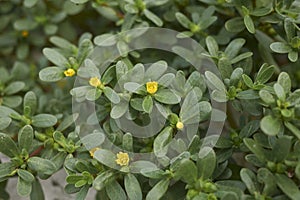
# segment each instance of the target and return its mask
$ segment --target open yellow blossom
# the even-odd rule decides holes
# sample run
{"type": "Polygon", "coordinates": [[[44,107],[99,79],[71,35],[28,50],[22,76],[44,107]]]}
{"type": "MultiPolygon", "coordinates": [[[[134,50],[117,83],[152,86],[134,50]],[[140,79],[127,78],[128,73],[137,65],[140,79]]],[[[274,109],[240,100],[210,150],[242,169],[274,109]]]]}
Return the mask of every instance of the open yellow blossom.
{"type": "Polygon", "coordinates": [[[96,147],[92,149],[89,151],[91,157],[94,157],[94,153],[101,148],[96,147]]]}
{"type": "Polygon", "coordinates": [[[76,72],[75,71],[74,69],[70,68],[64,71],[65,76],[70,77],[74,76],[76,72]]]}
{"type": "Polygon", "coordinates": [[[98,80],[100,79],[96,77],[92,77],[91,79],[90,77],[89,83],[91,86],[96,87],[100,87],[102,84],[100,80],[98,80]]]}
{"type": "Polygon", "coordinates": [[[184,128],[184,124],[181,122],[179,120],[176,124],[176,128],[180,130],[182,130],[184,128]]]}
{"type": "Polygon", "coordinates": [[[21,33],[22,37],[24,37],[24,38],[28,36],[29,34],[29,32],[25,30],[24,29],[21,33]]]}
{"type": "Polygon", "coordinates": [[[117,159],[115,160],[118,165],[123,166],[128,166],[129,161],[129,157],[128,153],[119,152],[118,154],[117,152],[117,159]]]}
{"type": "Polygon", "coordinates": [[[152,82],[147,82],[146,85],[147,92],[150,94],[153,94],[157,92],[158,88],[158,83],[154,81],[152,82]]]}

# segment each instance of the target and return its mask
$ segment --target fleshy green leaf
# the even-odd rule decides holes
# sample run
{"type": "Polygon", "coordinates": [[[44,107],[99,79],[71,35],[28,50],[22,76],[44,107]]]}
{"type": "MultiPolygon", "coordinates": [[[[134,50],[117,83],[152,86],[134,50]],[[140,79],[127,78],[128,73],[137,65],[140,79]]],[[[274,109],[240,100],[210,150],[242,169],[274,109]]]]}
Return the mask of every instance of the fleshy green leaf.
{"type": "Polygon", "coordinates": [[[68,62],[68,60],[61,54],[55,50],[53,49],[48,48],[44,48],[43,51],[43,53],[47,58],[49,60],[57,66],[61,67],[65,67],[68,62]]]}
{"type": "Polygon", "coordinates": [[[32,145],[33,139],[33,130],[31,126],[29,125],[27,125],[25,126],[19,131],[18,140],[19,147],[22,149],[26,149],[28,153],[32,145]]]}
{"type": "Polygon", "coordinates": [[[20,152],[16,144],[11,138],[11,137],[3,133],[0,133],[0,152],[10,157],[13,157],[18,156],[20,152]]]}
{"type": "Polygon", "coordinates": [[[262,119],[260,123],[260,127],[263,132],[268,135],[273,136],[277,135],[280,131],[282,127],[280,120],[270,115],[267,115],[262,119]]]}
{"type": "Polygon", "coordinates": [[[289,178],[285,175],[281,174],[275,174],[276,180],[278,186],[287,196],[293,200],[297,200],[300,199],[300,192],[298,186],[289,178]]]}
{"type": "Polygon", "coordinates": [[[36,171],[36,172],[44,174],[49,175],[53,174],[57,169],[56,165],[52,162],[49,160],[43,158],[37,157],[30,157],[27,161],[28,167],[32,170],[36,171]]]}
{"type": "Polygon", "coordinates": [[[32,117],[32,124],[33,126],[41,128],[45,128],[53,126],[57,123],[57,118],[55,116],[48,114],[39,114],[32,117]]]}
{"type": "Polygon", "coordinates": [[[118,200],[122,200],[126,199],[126,194],[125,192],[119,183],[115,180],[114,180],[106,186],[106,190],[107,194],[108,195],[110,199],[118,200]]]}
{"type": "Polygon", "coordinates": [[[161,199],[161,198],[166,192],[168,188],[170,182],[169,179],[164,179],[162,180],[155,185],[148,193],[146,197],[146,200],[157,200],[161,199]]]}
{"type": "Polygon", "coordinates": [[[124,181],[125,187],[126,192],[130,200],[131,199],[138,200],[142,200],[143,196],[142,197],[142,192],[141,187],[136,177],[132,174],[126,174],[125,177],[124,181]]]}

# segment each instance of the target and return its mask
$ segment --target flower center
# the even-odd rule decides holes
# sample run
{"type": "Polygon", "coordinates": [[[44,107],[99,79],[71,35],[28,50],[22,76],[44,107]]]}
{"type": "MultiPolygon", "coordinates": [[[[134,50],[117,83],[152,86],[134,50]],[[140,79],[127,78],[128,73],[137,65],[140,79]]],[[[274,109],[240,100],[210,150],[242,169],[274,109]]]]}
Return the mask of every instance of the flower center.
{"type": "Polygon", "coordinates": [[[89,83],[91,86],[96,87],[100,87],[102,84],[100,80],[98,79],[100,78],[94,77],[92,78],[90,78],[89,83]]]}
{"type": "Polygon", "coordinates": [[[154,81],[152,82],[147,82],[146,85],[147,92],[150,94],[153,94],[157,92],[158,88],[158,83],[154,81]]]}
{"type": "Polygon", "coordinates": [[[67,77],[71,77],[75,75],[75,70],[71,68],[68,69],[64,71],[64,75],[67,77]]]}
{"type": "Polygon", "coordinates": [[[128,166],[129,160],[129,155],[127,153],[119,152],[117,155],[117,159],[115,160],[118,165],[123,166],[128,166]]]}

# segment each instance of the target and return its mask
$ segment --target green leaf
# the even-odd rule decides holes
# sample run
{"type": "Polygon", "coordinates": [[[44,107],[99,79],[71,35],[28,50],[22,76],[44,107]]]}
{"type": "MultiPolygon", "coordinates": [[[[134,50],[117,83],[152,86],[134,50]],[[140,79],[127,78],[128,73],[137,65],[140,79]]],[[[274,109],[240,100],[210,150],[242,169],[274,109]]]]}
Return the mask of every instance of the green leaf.
{"type": "Polygon", "coordinates": [[[107,185],[105,189],[107,194],[110,199],[119,200],[125,200],[127,198],[126,195],[125,191],[123,189],[119,183],[115,180],[112,181],[112,182],[107,185]]]}
{"type": "Polygon", "coordinates": [[[243,53],[237,56],[231,60],[231,63],[234,64],[240,62],[240,61],[250,57],[254,54],[251,52],[246,52],[244,53],[243,53]]]}
{"type": "Polygon", "coordinates": [[[15,170],[15,164],[11,162],[6,162],[4,163],[0,163],[0,179],[9,175],[15,170]]]}
{"type": "Polygon", "coordinates": [[[43,54],[45,55],[48,60],[49,60],[57,66],[61,67],[65,67],[67,65],[68,61],[65,57],[55,50],[50,48],[44,48],[43,50],[43,54]]]}
{"type": "Polygon", "coordinates": [[[3,102],[3,105],[5,105],[12,108],[18,107],[22,102],[22,97],[20,96],[6,96],[2,98],[3,102]]]}
{"type": "Polygon", "coordinates": [[[167,70],[168,66],[166,62],[164,61],[159,61],[154,63],[146,70],[145,74],[145,78],[150,79],[152,81],[158,80],[165,72],[167,70]]]}
{"type": "Polygon", "coordinates": [[[94,158],[96,159],[103,164],[109,167],[114,168],[116,165],[116,155],[110,151],[109,151],[105,149],[101,149],[97,150],[94,154],[94,158]]]}
{"type": "Polygon", "coordinates": [[[263,84],[267,82],[272,76],[274,72],[274,68],[275,69],[273,65],[269,66],[267,64],[263,64],[259,71],[258,72],[258,73],[255,79],[255,82],[263,84]]]}
{"type": "Polygon", "coordinates": [[[142,104],[143,110],[147,113],[151,113],[153,108],[153,101],[151,96],[149,95],[147,95],[144,99],[142,104]]]}
{"type": "Polygon", "coordinates": [[[215,57],[218,57],[219,49],[219,47],[216,41],[212,36],[208,36],[206,39],[206,43],[208,50],[210,54],[211,55],[215,57]]]}
{"type": "Polygon", "coordinates": [[[148,193],[146,197],[146,200],[157,200],[161,199],[166,192],[168,188],[170,182],[169,179],[164,179],[160,181],[148,192],[148,193]]]}
{"type": "Polygon", "coordinates": [[[119,53],[122,57],[126,57],[130,51],[127,43],[122,40],[119,40],[117,43],[117,48],[119,52],[119,53]]]}
{"type": "Polygon", "coordinates": [[[137,200],[141,200],[143,199],[141,187],[137,179],[134,175],[129,173],[130,174],[126,174],[124,178],[124,183],[126,192],[129,198],[130,199],[137,200]]]}
{"type": "Polygon", "coordinates": [[[31,182],[27,182],[21,178],[20,179],[20,175],[18,178],[17,187],[17,191],[18,195],[19,195],[23,197],[29,196],[29,195],[31,192],[32,188],[32,184],[31,182]]]}
{"type": "Polygon", "coordinates": [[[278,77],[278,82],[283,88],[285,92],[285,93],[289,93],[291,89],[291,80],[288,74],[289,73],[283,72],[281,72],[278,77]]]}
{"type": "Polygon", "coordinates": [[[197,160],[198,176],[199,176],[205,180],[211,177],[215,169],[216,165],[216,155],[213,149],[208,147],[203,147],[200,151],[198,157],[199,155],[199,159],[197,160]]]}
{"type": "Polygon", "coordinates": [[[282,42],[275,42],[270,45],[271,50],[277,53],[288,53],[293,50],[291,48],[289,45],[282,42]]]}
{"type": "Polygon", "coordinates": [[[39,114],[32,117],[32,125],[36,127],[43,128],[51,127],[54,126],[57,122],[57,118],[55,116],[48,114],[39,114]]]}
{"type": "Polygon", "coordinates": [[[110,171],[104,171],[98,175],[93,182],[93,187],[97,190],[99,191],[105,188],[105,187],[111,180],[114,176],[114,172],[110,171]]]}
{"type": "Polygon", "coordinates": [[[273,136],[277,135],[280,131],[282,127],[282,124],[280,120],[270,115],[267,115],[262,119],[260,123],[260,127],[263,132],[268,135],[273,136]]]}
{"type": "Polygon", "coordinates": [[[14,21],[13,25],[16,30],[20,31],[27,30],[31,30],[37,27],[38,23],[34,21],[32,20],[34,19],[24,18],[23,19],[19,19],[14,21]]]}
{"type": "Polygon", "coordinates": [[[42,174],[50,175],[54,173],[57,169],[56,165],[51,161],[43,158],[37,157],[30,157],[27,161],[28,167],[32,170],[42,174]]]}
{"type": "Polygon", "coordinates": [[[276,182],[278,186],[287,196],[293,200],[299,200],[300,198],[300,192],[298,186],[289,178],[285,175],[281,174],[275,174],[276,180],[276,182]]]}
{"type": "Polygon", "coordinates": [[[290,18],[285,18],[284,23],[284,27],[287,37],[288,41],[292,41],[290,40],[294,37],[295,33],[295,27],[293,23],[293,20],[290,18]]]}
{"type": "Polygon", "coordinates": [[[286,121],[285,120],[284,124],[299,140],[300,138],[300,130],[295,126],[291,123],[286,121]]]}
{"type": "Polygon", "coordinates": [[[71,0],[73,3],[78,4],[83,4],[89,1],[90,0],[71,0]]]}
{"type": "Polygon", "coordinates": [[[260,98],[266,103],[269,105],[270,105],[275,103],[275,99],[271,93],[269,91],[265,90],[260,90],[259,93],[260,98]]]}
{"type": "Polygon", "coordinates": [[[34,181],[35,179],[36,178],[32,175],[33,174],[27,171],[22,169],[18,169],[17,172],[20,178],[24,180],[26,182],[30,182],[30,183],[34,181]]]}
{"type": "Polygon", "coordinates": [[[226,93],[222,91],[214,90],[211,94],[211,98],[216,101],[219,102],[227,102],[228,100],[227,94],[226,93]]]}
{"type": "Polygon", "coordinates": [[[278,98],[283,102],[284,102],[286,98],[286,94],[283,87],[278,83],[275,83],[274,86],[274,90],[278,98]]]}
{"type": "Polygon", "coordinates": [[[111,110],[110,115],[113,119],[117,119],[121,117],[125,114],[128,109],[129,103],[126,101],[121,101],[120,103],[115,105],[111,110]]]}
{"type": "Polygon", "coordinates": [[[246,168],[244,168],[240,171],[240,175],[243,182],[244,182],[247,187],[247,188],[250,193],[250,194],[255,195],[253,194],[259,191],[259,187],[255,174],[250,170],[246,168]]]}
{"type": "Polygon", "coordinates": [[[229,44],[226,48],[224,52],[228,59],[230,60],[236,57],[238,53],[241,49],[244,44],[245,44],[246,40],[242,38],[238,38],[236,39],[235,39],[229,43],[229,44]]]}
{"type": "Polygon", "coordinates": [[[16,144],[11,138],[11,137],[3,133],[0,133],[0,152],[12,158],[18,156],[20,154],[20,150],[18,148],[16,144]]]}
{"type": "Polygon", "coordinates": [[[160,157],[165,155],[168,149],[169,143],[171,142],[172,138],[172,127],[168,126],[169,127],[165,127],[157,136],[154,140],[153,149],[156,156],[160,157]]]}
{"type": "Polygon", "coordinates": [[[103,34],[95,37],[94,39],[94,43],[99,46],[111,46],[115,44],[116,44],[116,36],[112,35],[114,34],[107,33],[105,34],[103,34]]]}
{"type": "Polygon", "coordinates": [[[179,178],[184,182],[188,184],[192,184],[196,181],[198,177],[198,173],[197,168],[193,161],[192,161],[188,159],[185,159],[181,160],[179,167],[175,173],[174,175],[179,178]]]}
{"type": "Polygon", "coordinates": [[[6,95],[10,95],[15,94],[22,90],[25,86],[25,83],[20,81],[16,81],[11,83],[4,89],[3,93],[4,92],[6,95]]]}
{"type": "Polygon", "coordinates": [[[58,47],[64,49],[66,49],[70,51],[73,51],[77,49],[78,48],[67,40],[61,37],[55,36],[51,36],[53,37],[49,37],[51,38],[49,39],[51,43],[52,43],[58,47]]]}
{"type": "Polygon", "coordinates": [[[77,61],[79,65],[80,66],[86,58],[90,55],[93,50],[93,46],[92,42],[88,39],[85,39],[81,41],[78,49],[78,53],[76,57],[77,61]]]}
{"type": "Polygon", "coordinates": [[[147,9],[146,9],[142,12],[144,12],[145,16],[155,24],[158,26],[162,26],[163,25],[163,21],[156,15],[147,9]]]}
{"type": "Polygon", "coordinates": [[[192,23],[186,16],[179,12],[178,12],[175,14],[176,18],[180,24],[184,27],[188,29],[190,28],[190,24],[192,23]]]}
{"type": "Polygon", "coordinates": [[[89,185],[84,185],[77,194],[75,200],[85,200],[88,193],[89,187],[89,185]]]}
{"type": "Polygon", "coordinates": [[[122,146],[124,150],[132,152],[133,150],[133,137],[131,133],[126,133],[123,135],[122,146]]]}
{"type": "Polygon", "coordinates": [[[81,141],[84,146],[89,150],[96,147],[101,145],[104,141],[105,140],[105,136],[102,132],[98,131],[94,131],[94,132],[87,135],[81,138],[81,141]]]}
{"type": "Polygon", "coordinates": [[[0,117],[0,130],[4,130],[5,129],[9,126],[12,121],[12,119],[8,117],[0,117]]]}
{"type": "Polygon", "coordinates": [[[25,7],[30,8],[34,6],[35,6],[38,1],[39,0],[24,0],[23,4],[24,4],[25,7]]]}
{"type": "Polygon", "coordinates": [[[76,119],[77,119],[79,115],[78,113],[75,113],[71,115],[65,115],[63,120],[60,123],[56,130],[59,131],[63,131],[72,125],[76,119]]]}
{"type": "Polygon", "coordinates": [[[298,60],[298,52],[293,50],[294,51],[290,51],[288,54],[288,57],[290,61],[295,62],[298,60]]]}
{"type": "Polygon", "coordinates": [[[266,158],[265,154],[265,150],[256,142],[252,139],[248,138],[244,138],[243,141],[244,143],[251,152],[253,152],[260,162],[265,162],[266,158]]]}
{"type": "Polygon", "coordinates": [[[205,77],[206,77],[209,83],[208,84],[209,88],[210,86],[212,90],[213,89],[219,90],[225,92],[226,90],[224,83],[213,73],[209,71],[206,71],[205,73],[205,77]]]}
{"type": "Polygon", "coordinates": [[[245,28],[244,22],[242,17],[234,17],[236,18],[232,18],[226,21],[225,26],[225,27],[227,31],[237,33],[243,31],[245,28]]]}
{"type": "Polygon", "coordinates": [[[26,93],[24,97],[23,108],[24,106],[24,114],[26,113],[25,110],[26,107],[29,107],[30,108],[30,112],[29,115],[33,115],[34,114],[37,107],[37,98],[34,92],[30,91],[26,93]]]}
{"type": "Polygon", "coordinates": [[[98,99],[99,99],[102,94],[102,90],[101,90],[97,88],[93,88],[93,89],[88,90],[85,96],[86,99],[90,101],[94,101],[98,99]]]}
{"type": "Polygon", "coordinates": [[[246,90],[239,92],[236,96],[237,98],[242,99],[247,99],[245,100],[249,99],[247,100],[259,99],[259,97],[256,91],[249,89],[251,90],[246,90]]]}
{"type": "Polygon", "coordinates": [[[116,74],[115,72],[116,70],[115,66],[112,66],[108,68],[104,73],[101,79],[103,84],[105,85],[111,82],[114,78],[116,74]]]}
{"type": "Polygon", "coordinates": [[[244,23],[248,31],[253,34],[255,33],[255,27],[252,19],[249,15],[245,15],[244,18],[244,23]]]}
{"type": "Polygon", "coordinates": [[[233,70],[231,63],[229,59],[225,57],[223,57],[218,60],[218,67],[223,79],[228,78],[230,78],[231,74],[232,74],[233,70]]]}
{"type": "Polygon", "coordinates": [[[44,194],[43,189],[38,179],[34,179],[36,180],[32,183],[32,190],[30,195],[30,199],[33,200],[44,200],[44,194]]]}
{"type": "Polygon", "coordinates": [[[157,166],[153,163],[149,161],[139,160],[138,161],[132,162],[130,165],[130,171],[133,173],[139,173],[143,170],[150,170],[154,171],[157,170],[157,166]]]}
{"type": "Polygon", "coordinates": [[[264,168],[260,168],[257,173],[257,178],[258,182],[263,183],[264,183],[263,193],[267,195],[270,195],[275,191],[277,187],[276,185],[276,181],[274,176],[268,169],[264,168]]]}
{"type": "Polygon", "coordinates": [[[118,94],[112,89],[109,87],[104,87],[103,91],[105,95],[112,103],[117,104],[120,102],[120,98],[118,94]]]}
{"type": "Polygon", "coordinates": [[[251,88],[255,85],[254,84],[252,80],[248,75],[244,74],[243,73],[242,77],[245,84],[250,88],[251,88]]]}
{"type": "Polygon", "coordinates": [[[251,121],[245,125],[242,129],[239,134],[240,137],[243,138],[249,137],[255,133],[256,132],[257,132],[260,126],[260,124],[259,120],[255,120],[251,121]]]}
{"type": "Polygon", "coordinates": [[[159,79],[157,80],[159,81],[157,81],[159,85],[166,87],[169,87],[172,83],[175,77],[175,75],[171,73],[168,73],[164,75],[159,79]]]}
{"type": "Polygon", "coordinates": [[[274,162],[279,163],[285,160],[285,159],[288,155],[290,151],[291,147],[291,137],[287,136],[280,136],[276,141],[274,145],[273,144],[272,153],[272,157],[274,162]]]}
{"type": "Polygon", "coordinates": [[[26,149],[28,153],[29,152],[32,145],[34,135],[33,134],[33,128],[29,125],[24,126],[19,132],[18,137],[18,144],[21,150],[22,149],[26,149]]]}
{"type": "Polygon", "coordinates": [[[39,77],[42,81],[49,82],[56,82],[60,80],[64,77],[64,74],[62,69],[57,67],[49,67],[42,69],[39,73],[39,77]]]}
{"type": "Polygon", "coordinates": [[[154,98],[158,101],[165,104],[178,104],[180,102],[181,98],[174,92],[168,89],[160,89],[154,94],[154,98]]]}

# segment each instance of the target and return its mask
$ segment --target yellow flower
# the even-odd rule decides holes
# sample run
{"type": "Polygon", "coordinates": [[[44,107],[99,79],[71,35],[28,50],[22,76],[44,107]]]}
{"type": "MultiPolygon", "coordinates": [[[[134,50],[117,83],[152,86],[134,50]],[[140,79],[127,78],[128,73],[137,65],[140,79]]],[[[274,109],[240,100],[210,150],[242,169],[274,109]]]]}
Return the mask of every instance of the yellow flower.
{"type": "Polygon", "coordinates": [[[118,165],[123,166],[128,166],[129,161],[129,157],[128,153],[119,152],[118,154],[117,152],[117,159],[115,160],[118,165]]]}
{"type": "Polygon", "coordinates": [[[102,84],[100,80],[98,79],[100,78],[94,77],[92,78],[90,78],[89,83],[91,86],[96,87],[100,87],[102,84]]]}
{"type": "Polygon", "coordinates": [[[75,71],[74,69],[70,68],[64,71],[65,76],[70,77],[74,76],[76,72],[75,71]]]}
{"type": "Polygon", "coordinates": [[[96,147],[92,149],[89,151],[91,157],[94,157],[94,153],[101,148],[96,147]]]}
{"type": "Polygon", "coordinates": [[[176,128],[180,130],[182,130],[184,128],[184,124],[181,122],[179,120],[176,124],[176,128]]]}
{"type": "Polygon", "coordinates": [[[146,84],[146,88],[148,93],[153,94],[157,92],[158,88],[158,83],[154,81],[152,82],[147,82],[146,84]]]}
{"type": "Polygon", "coordinates": [[[21,33],[22,37],[24,37],[24,38],[28,36],[29,34],[29,32],[25,30],[24,29],[21,33]]]}

